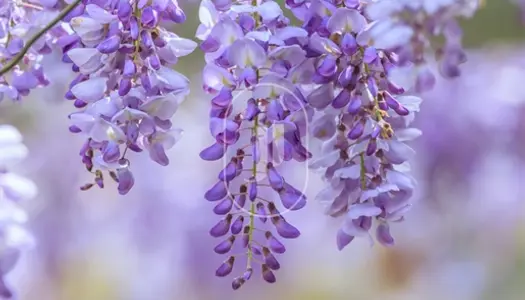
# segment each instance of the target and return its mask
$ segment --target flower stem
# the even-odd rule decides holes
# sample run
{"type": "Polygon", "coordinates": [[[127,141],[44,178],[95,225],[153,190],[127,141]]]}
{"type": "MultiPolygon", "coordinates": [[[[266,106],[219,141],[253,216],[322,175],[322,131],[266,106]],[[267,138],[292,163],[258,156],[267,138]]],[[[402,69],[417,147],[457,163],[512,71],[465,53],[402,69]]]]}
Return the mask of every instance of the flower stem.
{"type": "MultiPolygon", "coordinates": [[[[255,201],[251,202],[249,218],[250,216],[250,221],[248,237],[248,243],[247,264],[247,268],[250,268],[253,256],[253,251],[248,247],[250,247],[250,243],[253,239],[253,235],[255,226],[255,214],[256,208],[255,201]]],[[[256,115],[254,119],[254,124],[252,128],[252,134],[253,136],[257,136],[258,124],[258,115],[256,115]]],[[[254,180],[256,180],[257,172],[257,164],[254,159],[252,166],[252,173],[254,180]]]]}
{"type": "Polygon", "coordinates": [[[0,72],[0,77],[6,73],[19,63],[34,43],[40,39],[45,33],[51,29],[68,14],[79,4],[80,4],[82,0],[76,0],[70,4],[63,10],[59,13],[55,19],[54,19],[38,32],[33,36],[29,39],[22,49],[13,59],[3,66],[0,72]]]}

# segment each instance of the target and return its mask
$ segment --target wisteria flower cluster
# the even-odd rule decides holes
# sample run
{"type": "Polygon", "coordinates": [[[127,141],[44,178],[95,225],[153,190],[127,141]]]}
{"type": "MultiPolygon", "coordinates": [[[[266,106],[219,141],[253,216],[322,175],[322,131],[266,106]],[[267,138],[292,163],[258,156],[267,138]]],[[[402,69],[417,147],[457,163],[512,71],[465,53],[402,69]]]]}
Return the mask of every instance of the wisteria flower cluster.
{"type": "Polygon", "coordinates": [[[18,100],[32,89],[49,83],[40,65],[42,55],[57,47],[62,52],[62,61],[76,73],[65,96],[78,110],[69,115],[71,132],[85,135],[86,140],[80,151],[81,161],[95,179],[80,188],[104,187],[107,175],[117,182],[119,194],[127,194],[135,184],[128,152],[147,152],[151,160],[163,166],[170,164],[166,153],[180,138],[184,130],[172,127],[171,119],[189,92],[189,79],[173,69],[179,59],[198,49],[204,53],[206,65],[202,71],[203,89],[210,94],[209,128],[213,142],[199,153],[202,160],[223,162],[216,182],[202,196],[214,204],[213,212],[221,217],[210,230],[212,237],[221,238],[214,251],[227,257],[215,272],[220,278],[230,275],[235,267],[245,261],[242,272],[231,280],[233,289],[242,287],[257,270],[268,283],[276,282],[275,272],[281,268],[276,255],[286,252],[283,240],[298,238],[301,232],[286,220],[285,213],[303,208],[308,203],[304,191],[281,171],[293,161],[306,163],[320,173],[327,186],[315,198],[326,204],[326,215],[342,218],[341,227],[335,236],[337,247],[341,250],[357,237],[366,237],[372,242],[370,231],[374,228],[377,242],[389,246],[395,242],[390,232],[391,223],[403,220],[416,184],[407,161],[415,153],[406,143],[418,137],[422,132],[410,126],[420,108],[421,99],[416,95],[433,87],[436,77],[427,65],[428,50],[434,50],[442,76],[449,78],[460,76],[460,65],[467,59],[461,45],[462,34],[457,18],[472,16],[481,3],[476,0],[286,0],[283,6],[272,0],[202,0],[199,10],[198,43],[167,30],[166,25],[183,23],[187,17],[176,0],[56,0],[34,1],[0,1],[0,96],[18,100]],[[322,144],[320,151],[310,151],[309,137],[322,144]],[[445,37],[443,45],[436,43],[436,37],[445,37]],[[294,16],[293,21],[284,16],[287,10],[294,16]]]}
{"type": "Polygon", "coordinates": [[[185,20],[185,15],[176,2],[166,1],[86,1],[68,16],[73,33],[58,38],[58,42],[64,53],[63,60],[67,63],[73,63],[72,68],[78,75],[71,83],[66,98],[74,101],[74,106],[83,110],[70,115],[72,132],[82,132],[88,137],[81,151],[82,160],[88,170],[94,173],[94,182],[86,184],[82,189],[88,189],[95,184],[100,187],[104,186],[103,170],[108,170],[111,177],[117,181],[119,194],[126,194],[135,183],[130,168],[130,163],[126,156],[127,151],[140,152],[146,150],[153,161],[164,166],[170,163],[165,151],[173,146],[181,136],[183,130],[172,128],[170,119],[189,91],[187,78],[172,69],[178,58],[192,52],[197,44],[190,40],[182,38],[160,26],[161,21],[180,23],[185,20]]]}
{"type": "MultiPolygon", "coordinates": [[[[240,247],[246,251],[247,259],[245,273],[233,279],[232,288],[237,289],[252,277],[253,262],[259,263],[264,280],[271,283],[276,280],[274,272],[281,267],[274,254],[285,253],[285,247],[276,236],[287,239],[296,238],[301,234],[295,227],[287,222],[279,205],[286,210],[298,210],[306,205],[306,197],[300,190],[288,183],[278,171],[276,165],[292,160],[304,161],[311,156],[301,141],[310,115],[304,95],[293,83],[300,81],[307,71],[301,63],[306,57],[306,52],[297,45],[286,45],[287,40],[305,37],[307,33],[303,28],[288,26],[289,20],[283,16],[281,8],[273,1],[216,7],[211,1],[205,0],[201,6],[200,15],[202,23],[197,32],[198,38],[202,39],[201,48],[206,54],[207,64],[203,72],[204,88],[215,95],[211,101],[210,120],[210,131],[216,142],[201,152],[201,158],[210,161],[223,159],[224,169],[218,174],[218,181],[204,196],[209,201],[219,201],[213,211],[219,215],[225,215],[209,232],[214,237],[230,236],[216,246],[215,252],[222,254],[229,253],[237,239],[240,247]],[[260,227],[269,220],[278,235],[260,227]],[[269,196],[268,190],[275,192],[280,198],[278,205],[269,196]],[[262,223],[256,225],[256,219],[262,223]]],[[[234,263],[239,260],[240,256],[229,256],[216,271],[217,276],[225,276],[232,272],[234,263]]]]}
{"type": "Polygon", "coordinates": [[[36,188],[32,181],[11,172],[8,169],[26,156],[28,152],[27,148],[22,144],[22,137],[16,128],[9,125],[0,125],[0,298],[11,298],[13,294],[5,280],[5,275],[9,273],[14,267],[23,251],[33,246],[34,241],[32,236],[23,226],[27,219],[27,214],[19,206],[20,201],[29,199],[35,196],[36,192],[36,188]]]}
{"type": "Polygon", "coordinates": [[[41,32],[48,24],[57,23],[52,21],[57,15],[60,6],[56,0],[44,1],[40,3],[22,1],[4,0],[0,2],[0,67],[0,100],[7,98],[18,101],[24,96],[28,95],[30,90],[50,84],[41,65],[43,55],[52,52],[52,44],[56,38],[62,31],[62,27],[54,27],[41,32]]]}

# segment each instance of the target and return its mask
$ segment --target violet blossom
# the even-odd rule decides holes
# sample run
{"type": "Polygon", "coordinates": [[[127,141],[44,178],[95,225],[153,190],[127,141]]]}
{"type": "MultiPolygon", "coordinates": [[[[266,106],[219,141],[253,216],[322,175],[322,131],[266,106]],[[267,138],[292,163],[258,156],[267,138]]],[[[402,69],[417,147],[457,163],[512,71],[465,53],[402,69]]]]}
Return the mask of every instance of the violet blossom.
{"type": "MultiPolygon", "coordinates": [[[[296,84],[302,81],[309,70],[305,52],[298,44],[298,40],[305,38],[308,32],[300,28],[291,26],[278,4],[273,1],[263,1],[234,4],[228,1],[219,1],[215,4],[208,0],[202,0],[199,12],[201,24],[197,31],[197,37],[203,41],[200,47],[204,51],[207,64],[203,73],[204,89],[212,94],[210,116],[210,131],[215,141],[200,153],[201,159],[209,161],[222,160],[224,168],[218,175],[218,182],[205,193],[205,200],[217,203],[213,212],[224,217],[209,231],[213,237],[225,237],[213,250],[220,254],[227,254],[236,249],[246,253],[247,260],[243,275],[233,278],[232,289],[238,289],[251,278],[256,264],[266,282],[272,283],[276,281],[274,272],[281,267],[275,255],[284,253],[286,249],[280,238],[293,239],[300,235],[299,230],[287,222],[284,216],[285,211],[301,209],[306,203],[306,196],[299,190],[288,183],[278,170],[278,166],[291,160],[304,161],[311,156],[301,141],[306,132],[306,125],[313,111],[307,107],[303,92],[296,84]],[[279,202],[272,201],[272,190],[281,198],[279,202]],[[266,222],[272,225],[269,229],[263,229],[266,222]]],[[[239,255],[230,255],[216,271],[218,277],[228,276],[243,257],[239,255]]]]}
{"type": "Polygon", "coordinates": [[[185,16],[176,1],[139,1],[117,0],[114,1],[84,1],[74,13],[68,16],[72,34],[63,36],[58,41],[64,52],[63,61],[73,64],[73,70],[80,73],[71,83],[65,98],[74,100],[74,105],[82,110],[70,115],[71,125],[70,130],[75,133],[81,132],[88,137],[81,151],[82,161],[88,170],[94,174],[94,182],[84,185],[81,189],[86,190],[97,184],[101,189],[104,185],[104,171],[118,183],[119,194],[127,194],[134,184],[134,178],[130,168],[130,162],[126,157],[127,151],[140,152],[147,151],[151,159],[164,167],[170,163],[165,151],[171,148],[181,137],[183,129],[173,128],[170,119],[189,92],[188,79],[172,68],[181,56],[189,55],[196,46],[195,42],[181,37],[159,26],[161,21],[180,23],[185,20],[185,16]]]}
{"type": "Polygon", "coordinates": [[[406,68],[398,68],[397,72],[401,72],[404,77],[415,82],[415,91],[420,92],[431,90],[435,83],[435,78],[427,63],[427,53],[430,46],[435,52],[435,56],[439,62],[439,70],[442,76],[450,78],[459,76],[461,72],[459,66],[466,61],[466,54],[462,47],[462,30],[457,19],[462,17],[470,18],[481,4],[481,0],[379,0],[367,5],[365,15],[373,21],[370,32],[375,47],[395,52],[398,57],[397,64],[406,68]],[[444,45],[435,46],[433,39],[438,36],[442,36],[445,40],[444,45]]]}
{"type": "MultiPolygon", "coordinates": [[[[287,5],[303,23],[303,28],[309,31],[309,42],[303,45],[316,70],[311,79],[314,88],[307,97],[308,104],[317,110],[310,127],[311,134],[323,142],[321,157],[314,157],[310,164],[311,168],[320,170],[327,184],[326,188],[318,194],[317,199],[327,203],[327,214],[334,217],[345,217],[336,239],[338,248],[342,249],[356,237],[370,237],[369,231],[375,223],[376,239],[383,245],[392,245],[394,240],[390,232],[391,223],[403,220],[404,214],[411,206],[410,199],[415,187],[415,181],[409,174],[410,168],[407,161],[413,156],[414,150],[405,144],[422,134],[419,130],[409,127],[422,101],[419,97],[405,93],[413,84],[400,85],[393,74],[402,67],[412,72],[420,67],[414,57],[403,53],[414,54],[408,41],[415,34],[412,28],[391,16],[409,8],[414,12],[423,11],[422,17],[432,13],[440,13],[451,9],[450,5],[434,2],[370,1],[354,1],[336,2],[316,0],[312,1],[287,1],[287,5]],[[377,21],[370,20],[370,15],[377,21]]],[[[427,46],[424,42],[419,50],[424,52],[427,46]]],[[[455,24],[453,18],[447,18],[448,24],[455,24]]],[[[421,90],[416,79],[416,91],[421,90]]]]}

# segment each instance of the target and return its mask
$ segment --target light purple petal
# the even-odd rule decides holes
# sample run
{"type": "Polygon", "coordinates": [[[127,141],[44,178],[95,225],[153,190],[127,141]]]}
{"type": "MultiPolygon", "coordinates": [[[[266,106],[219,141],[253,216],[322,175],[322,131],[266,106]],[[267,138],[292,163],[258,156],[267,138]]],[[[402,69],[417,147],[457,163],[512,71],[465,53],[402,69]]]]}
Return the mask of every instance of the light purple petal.
{"type": "Polygon", "coordinates": [[[327,24],[327,29],[332,33],[356,32],[355,33],[362,31],[366,26],[367,22],[364,16],[356,10],[352,9],[344,8],[338,8],[334,14],[330,18],[327,24]]]}
{"type": "Polygon", "coordinates": [[[259,67],[263,66],[266,62],[266,51],[262,47],[262,46],[253,40],[247,39],[246,38],[235,41],[232,45],[229,52],[229,60],[234,64],[241,68],[252,67],[259,67]]]}
{"type": "Polygon", "coordinates": [[[104,95],[106,90],[106,86],[107,78],[100,77],[96,77],[85,81],[81,82],[72,87],[71,91],[76,98],[85,102],[93,102],[101,99],[104,95]]]}
{"type": "Polygon", "coordinates": [[[375,206],[373,203],[363,203],[359,204],[355,204],[351,206],[350,207],[347,213],[347,217],[350,219],[357,219],[362,216],[370,217],[374,217],[380,215],[382,211],[379,207],[375,206]]]}
{"type": "Polygon", "coordinates": [[[268,22],[276,19],[283,14],[281,8],[278,3],[272,1],[268,1],[261,4],[257,6],[257,11],[261,17],[263,21],[264,22],[268,22]]]}
{"type": "Polygon", "coordinates": [[[117,18],[117,16],[110,13],[105,9],[95,4],[90,4],[86,5],[85,10],[90,17],[99,22],[102,24],[106,24],[109,23],[117,18]]]}

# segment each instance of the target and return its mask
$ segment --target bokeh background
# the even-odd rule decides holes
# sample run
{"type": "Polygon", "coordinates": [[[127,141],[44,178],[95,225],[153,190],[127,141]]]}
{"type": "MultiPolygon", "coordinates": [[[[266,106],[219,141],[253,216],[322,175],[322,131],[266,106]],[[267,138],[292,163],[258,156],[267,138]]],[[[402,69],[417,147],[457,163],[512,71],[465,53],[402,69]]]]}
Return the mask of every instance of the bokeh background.
{"type": "MultiPolygon", "coordinates": [[[[199,151],[211,142],[207,127],[208,97],[202,93],[199,73],[203,63],[199,52],[182,59],[178,69],[193,80],[192,92],[172,121],[185,130],[185,137],[169,153],[171,165],[161,168],[142,154],[132,157],[136,186],[126,197],[118,196],[115,186],[81,192],[78,187],[91,180],[80,161],[78,154],[83,138],[69,133],[67,115],[74,110],[73,105],[62,98],[71,75],[66,68],[56,67],[57,57],[50,56],[46,64],[53,65],[52,86],[34,92],[20,104],[1,102],[0,123],[11,123],[22,131],[31,154],[15,171],[35,180],[39,190],[38,198],[22,203],[30,215],[29,228],[36,236],[37,246],[23,257],[16,269],[7,276],[7,280],[18,292],[19,300],[191,300],[256,299],[317,300],[377,299],[428,300],[439,299],[462,300],[525,300],[525,22],[518,7],[505,0],[487,0],[484,8],[471,20],[464,22],[465,43],[469,50],[469,60],[463,67],[462,77],[456,80],[440,80],[435,90],[427,94],[416,124],[425,134],[411,145],[418,151],[411,168],[419,183],[416,204],[405,222],[392,228],[397,244],[394,248],[371,247],[366,240],[356,240],[342,252],[336,251],[335,233],[340,221],[323,216],[321,204],[312,199],[323,186],[315,173],[305,174],[305,166],[297,165],[286,170],[295,182],[308,182],[307,193],[311,200],[305,210],[288,216],[303,232],[302,238],[287,243],[288,253],[282,257],[277,283],[270,285],[254,278],[239,291],[231,292],[230,279],[214,278],[215,269],[224,258],[211,250],[218,241],[208,236],[209,227],[217,220],[202,195],[214,182],[221,163],[202,162],[198,156],[199,151]]],[[[197,0],[184,3],[189,22],[175,31],[186,37],[193,37],[197,23],[197,0]]]]}

